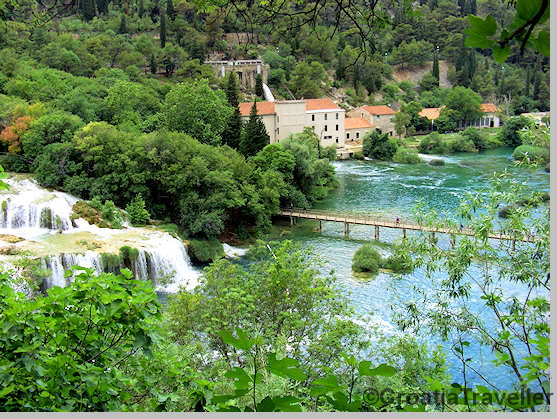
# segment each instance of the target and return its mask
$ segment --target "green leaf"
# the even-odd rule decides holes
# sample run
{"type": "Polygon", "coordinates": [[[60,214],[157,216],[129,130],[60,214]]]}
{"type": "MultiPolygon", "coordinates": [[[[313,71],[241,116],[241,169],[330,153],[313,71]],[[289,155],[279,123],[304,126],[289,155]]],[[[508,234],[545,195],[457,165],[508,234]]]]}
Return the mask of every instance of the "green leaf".
{"type": "Polygon", "coordinates": [[[240,367],[236,367],[224,373],[226,377],[235,379],[234,385],[237,390],[249,389],[251,382],[250,376],[240,367]]]}
{"type": "Polygon", "coordinates": [[[497,28],[497,23],[493,16],[489,15],[484,20],[479,17],[472,15],[468,15],[468,18],[470,26],[465,32],[471,35],[475,34],[475,35],[484,37],[491,36],[495,35],[497,28]]]}
{"type": "Polygon", "coordinates": [[[290,412],[301,412],[302,410],[300,405],[301,401],[295,397],[289,396],[282,397],[276,397],[272,399],[275,407],[275,411],[290,412]]]}
{"type": "Polygon", "coordinates": [[[479,48],[486,49],[493,45],[494,41],[484,36],[474,35],[469,35],[468,37],[467,35],[465,42],[465,46],[473,48],[479,48]]]}
{"type": "Polygon", "coordinates": [[[231,345],[238,349],[245,350],[250,350],[253,345],[253,342],[248,340],[246,334],[241,329],[237,328],[236,331],[239,339],[234,338],[234,337],[230,332],[226,331],[219,331],[220,336],[223,340],[223,342],[231,345]]]}
{"type": "Polygon", "coordinates": [[[337,377],[332,375],[328,375],[328,376],[321,378],[316,379],[312,384],[310,391],[310,396],[317,396],[340,390],[342,388],[339,385],[337,377]]]}
{"type": "Polygon", "coordinates": [[[243,396],[247,394],[250,390],[249,389],[237,390],[239,389],[235,390],[234,394],[224,395],[216,395],[211,398],[211,402],[212,404],[216,404],[226,402],[230,400],[236,399],[243,396]]]}
{"type": "Polygon", "coordinates": [[[534,39],[534,43],[537,50],[542,54],[547,57],[551,56],[550,55],[550,33],[547,31],[541,31],[538,36],[538,38],[534,39]]]}
{"type": "Polygon", "coordinates": [[[526,21],[532,18],[537,14],[540,9],[542,4],[542,0],[518,0],[516,4],[516,8],[517,14],[520,18],[526,21]]]}
{"type": "Polygon", "coordinates": [[[275,404],[274,404],[272,399],[268,396],[266,396],[261,402],[257,404],[257,409],[255,409],[259,412],[273,412],[275,409],[275,404]]]}
{"type": "Polygon", "coordinates": [[[303,381],[308,377],[301,369],[297,368],[298,361],[294,359],[286,357],[279,360],[276,359],[276,353],[270,353],[268,359],[268,371],[276,375],[284,378],[288,378],[299,381],[303,381]]]}
{"type": "Polygon", "coordinates": [[[133,278],[133,274],[131,270],[127,268],[122,268],[120,272],[126,279],[131,279],[133,278]]]}
{"type": "Polygon", "coordinates": [[[498,45],[496,43],[493,47],[493,57],[497,62],[501,63],[506,61],[510,54],[510,48],[508,45],[504,48],[502,48],[498,45]]]}
{"type": "Polygon", "coordinates": [[[394,375],[397,371],[396,369],[386,364],[382,364],[377,367],[373,369],[370,369],[371,361],[361,361],[359,367],[359,371],[360,375],[365,376],[382,376],[389,377],[394,375]]]}

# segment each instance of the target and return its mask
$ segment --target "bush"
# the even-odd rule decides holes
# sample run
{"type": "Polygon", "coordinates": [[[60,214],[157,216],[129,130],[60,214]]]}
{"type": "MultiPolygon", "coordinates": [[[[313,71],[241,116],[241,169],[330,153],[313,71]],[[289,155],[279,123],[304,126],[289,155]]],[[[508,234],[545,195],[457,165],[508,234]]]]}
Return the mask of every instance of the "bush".
{"type": "Polygon", "coordinates": [[[445,165],[445,161],[442,159],[432,159],[428,164],[432,166],[443,166],[445,165]]]}
{"type": "Polygon", "coordinates": [[[126,211],[128,214],[131,223],[135,226],[141,226],[146,224],[149,220],[150,216],[149,212],[145,209],[145,202],[139,193],[126,207],[126,211]]]}
{"type": "Polygon", "coordinates": [[[111,200],[106,200],[102,208],[101,214],[103,219],[109,222],[112,228],[121,228],[123,219],[122,220],[122,215],[120,211],[114,204],[111,200]]]}
{"type": "Polygon", "coordinates": [[[505,206],[499,211],[498,216],[505,219],[510,217],[516,209],[514,206],[505,206]]]}
{"type": "Polygon", "coordinates": [[[416,150],[405,148],[399,148],[393,157],[393,161],[397,163],[406,163],[410,164],[421,163],[423,160],[419,156],[416,150]]]}
{"type": "Polygon", "coordinates": [[[460,135],[474,144],[475,148],[479,151],[487,149],[488,145],[486,135],[484,134],[478,129],[470,127],[462,131],[460,135]]]}
{"type": "Polygon", "coordinates": [[[549,163],[549,149],[543,147],[539,147],[528,145],[519,145],[513,152],[512,156],[514,160],[521,161],[527,161],[531,163],[549,163]]]}
{"type": "Polygon", "coordinates": [[[385,262],[384,267],[391,270],[396,273],[410,273],[414,268],[414,264],[412,259],[410,255],[402,251],[400,247],[396,247],[393,255],[389,256],[385,262]]]}
{"type": "Polygon", "coordinates": [[[222,245],[219,241],[215,239],[203,240],[191,240],[189,248],[191,249],[191,256],[197,261],[202,263],[211,262],[216,260],[224,256],[224,250],[222,245]]]}
{"type": "Polygon", "coordinates": [[[449,148],[447,143],[442,140],[441,136],[437,132],[433,132],[422,139],[418,147],[418,152],[425,154],[445,154],[449,152],[449,148]]]}
{"type": "Polygon", "coordinates": [[[355,154],[354,152],[353,158],[356,160],[364,160],[364,156],[365,157],[363,153],[361,152],[356,152],[355,154]]]}
{"type": "Polygon", "coordinates": [[[381,160],[391,160],[396,152],[398,147],[396,141],[389,137],[388,134],[380,134],[376,129],[366,134],[363,139],[363,154],[371,158],[381,160]]]}
{"type": "Polygon", "coordinates": [[[512,117],[507,120],[503,125],[501,131],[499,132],[498,139],[508,146],[514,147],[518,146],[523,142],[519,134],[519,131],[524,128],[531,125],[532,121],[528,118],[523,116],[518,117],[512,117]]]}
{"type": "Polygon", "coordinates": [[[373,248],[370,244],[365,244],[357,250],[353,257],[352,268],[355,272],[364,272],[377,273],[379,269],[382,265],[382,260],[381,256],[378,251],[373,248]]]}
{"type": "Polygon", "coordinates": [[[461,135],[456,135],[452,140],[448,141],[448,145],[450,152],[476,152],[477,150],[472,140],[465,137],[461,135]]]}

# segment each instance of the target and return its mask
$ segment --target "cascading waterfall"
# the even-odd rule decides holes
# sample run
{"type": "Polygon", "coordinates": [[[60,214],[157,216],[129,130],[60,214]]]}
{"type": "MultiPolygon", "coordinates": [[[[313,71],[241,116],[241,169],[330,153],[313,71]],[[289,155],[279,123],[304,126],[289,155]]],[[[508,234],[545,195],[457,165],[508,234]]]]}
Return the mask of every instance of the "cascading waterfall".
{"type": "Polygon", "coordinates": [[[71,218],[73,204],[79,199],[70,195],[56,191],[50,192],[40,187],[33,181],[26,179],[17,181],[13,179],[5,180],[16,193],[3,194],[0,198],[0,231],[16,234],[22,237],[30,237],[53,230],[58,231],[66,231],[73,228],[71,218]]]}
{"type": "MultiPolygon", "coordinates": [[[[41,258],[42,269],[50,271],[50,276],[44,280],[47,287],[58,286],[65,286],[73,279],[64,277],[65,271],[72,266],[80,266],[86,268],[93,268],[97,273],[118,271],[126,266],[120,257],[118,249],[124,245],[137,249],[137,257],[127,263],[137,279],[153,281],[159,291],[171,293],[177,292],[180,286],[190,289],[196,285],[200,273],[192,266],[182,241],[173,237],[168,233],[152,229],[130,228],[119,230],[98,227],[90,224],[83,219],[72,220],[72,207],[79,199],[63,192],[51,192],[37,185],[32,179],[6,179],[11,188],[0,195],[0,233],[17,236],[40,243],[48,241],[49,245],[59,242],[66,243],[65,237],[75,234],[75,241],[88,241],[76,236],[87,232],[103,245],[98,251],[89,250],[76,252],[55,250],[55,253],[41,258]],[[103,253],[113,256],[112,261],[116,260],[116,264],[107,265],[103,259],[103,253]]],[[[0,259],[0,263],[8,264],[8,259],[0,259]]]]}

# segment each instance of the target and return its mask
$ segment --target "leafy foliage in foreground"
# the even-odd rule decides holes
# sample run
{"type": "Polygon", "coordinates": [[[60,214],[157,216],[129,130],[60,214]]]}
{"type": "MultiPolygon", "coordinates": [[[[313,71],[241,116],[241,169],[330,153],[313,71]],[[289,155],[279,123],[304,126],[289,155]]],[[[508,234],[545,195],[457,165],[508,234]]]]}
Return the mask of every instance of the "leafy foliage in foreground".
{"type": "Polygon", "coordinates": [[[131,271],[123,270],[123,276],[108,274],[93,275],[92,270],[85,270],[75,276],[75,281],[67,288],[54,287],[48,290],[48,296],[28,299],[14,291],[7,283],[8,276],[4,273],[0,274],[0,288],[2,296],[0,303],[0,328],[3,332],[0,337],[0,379],[3,384],[0,393],[1,410],[30,411],[74,410],[89,411],[118,410],[128,396],[125,379],[118,368],[119,364],[139,350],[150,351],[153,331],[146,321],[159,316],[160,305],[150,283],[131,279],[131,271]]]}

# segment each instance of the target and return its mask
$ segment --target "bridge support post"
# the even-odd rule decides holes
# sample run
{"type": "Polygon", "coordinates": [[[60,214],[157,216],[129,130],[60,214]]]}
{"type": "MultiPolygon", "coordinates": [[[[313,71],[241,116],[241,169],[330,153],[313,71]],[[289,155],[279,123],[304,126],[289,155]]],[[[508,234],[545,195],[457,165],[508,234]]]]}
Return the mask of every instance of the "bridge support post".
{"type": "Polygon", "coordinates": [[[319,220],[319,232],[322,232],[322,222],[323,221],[319,220]]]}
{"type": "Polygon", "coordinates": [[[379,240],[379,226],[376,225],[374,229],[374,238],[375,240],[379,240]]]}
{"type": "Polygon", "coordinates": [[[430,235],[430,239],[432,243],[435,241],[435,232],[432,231],[430,235]]]}
{"type": "Polygon", "coordinates": [[[512,240],[512,250],[514,253],[516,246],[516,240],[512,240]]]}
{"type": "Polygon", "coordinates": [[[349,224],[346,222],[344,222],[344,235],[348,237],[349,235],[349,224]]]}
{"type": "Polygon", "coordinates": [[[450,237],[450,243],[452,248],[454,249],[456,242],[456,236],[453,234],[451,234],[450,237]]]}
{"type": "Polygon", "coordinates": [[[406,238],[406,229],[404,228],[402,229],[403,237],[405,240],[406,238]]]}

